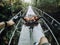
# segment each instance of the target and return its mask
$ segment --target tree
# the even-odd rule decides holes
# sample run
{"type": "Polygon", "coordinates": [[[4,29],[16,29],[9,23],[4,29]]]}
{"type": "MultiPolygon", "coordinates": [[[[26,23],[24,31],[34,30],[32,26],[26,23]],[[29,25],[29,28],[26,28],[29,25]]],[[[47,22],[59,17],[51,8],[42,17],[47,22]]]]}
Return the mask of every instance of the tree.
{"type": "Polygon", "coordinates": [[[53,12],[56,12],[57,11],[57,7],[59,7],[59,5],[58,5],[60,0],[34,0],[33,2],[35,6],[36,7],[40,9],[45,11],[46,12],[51,12],[49,13],[53,12]]]}

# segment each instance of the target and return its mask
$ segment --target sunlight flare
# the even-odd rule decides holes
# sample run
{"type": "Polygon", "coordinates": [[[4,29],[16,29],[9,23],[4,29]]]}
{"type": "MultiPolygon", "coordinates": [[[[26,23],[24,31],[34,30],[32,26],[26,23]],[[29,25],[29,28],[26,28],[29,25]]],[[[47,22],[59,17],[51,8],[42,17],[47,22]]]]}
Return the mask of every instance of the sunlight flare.
{"type": "Polygon", "coordinates": [[[31,0],[24,0],[24,2],[29,3],[31,3],[31,0]]]}

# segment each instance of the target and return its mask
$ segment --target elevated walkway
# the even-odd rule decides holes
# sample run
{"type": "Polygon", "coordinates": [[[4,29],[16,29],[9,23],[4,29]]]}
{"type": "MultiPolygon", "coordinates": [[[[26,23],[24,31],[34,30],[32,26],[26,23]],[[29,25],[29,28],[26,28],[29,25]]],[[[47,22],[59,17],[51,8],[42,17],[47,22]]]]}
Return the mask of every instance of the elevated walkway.
{"type": "MultiPolygon", "coordinates": [[[[28,8],[23,9],[22,11],[18,12],[18,14],[15,15],[14,17],[16,17],[16,15],[22,15],[22,16],[25,16],[25,15],[28,16],[28,13],[30,15],[33,14],[33,15],[37,15],[43,17],[39,20],[39,22],[40,23],[46,36],[47,35],[47,33],[49,34],[50,33],[51,37],[52,38],[52,41],[49,42],[52,43],[53,40],[54,38],[54,45],[60,45],[59,41],[56,36],[55,34],[59,34],[60,31],[60,23],[52,17],[50,15],[35,7],[32,7],[32,9],[29,9],[29,10],[31,10],[31,12],[30,11],[28,11],[28,8]],[[24,10],[24,13],[22,14],[22,12],[24,10]],[[34,10],[32,11],[32,10],[34,10]],[[32,12],[34,12],[32,13],[32,12]],[[27,11],[28,11],[28,12],[27,11]]],[[[23,23],[22,24],[23,20],[21,19],[19,20],[18,21],[17,24],[14,25],[13,27],[14,27],[14,29],[12,29],[10,32],[11,32],[11,34],[9,34],[9,32],[7,32],[7,35],[10,35],[10,37],[9,37],[8,45],[11,45],[13,41],[14,36],[17,36],[15,34],[18,33],[18,37],[17,38],[19,38],[20,35],[20,32],[22,27],[21,27],[23,25],[23,23]],[[14,30],[12,31],[12,30],[14,30]]],[[[0,35],[2,35],[5,28],[4,28],[0,30],[0,35]]],[[[20,44],[18,42],[19,39],[17,39],[17,41],[16,40],[17,44],[15,45],[20,44]]],[[[14,19],[12,18],[12,19],[14,19]]],[[[49,36],[48,37],[49,38],[49,36]]],[[[49,39],[49,40],[51,40],[49,39]]],[[[0,38],[1,38],[1,37],[0,38]]],[[[28,38],[28,37],[27,37],[28,38]]],[[[53,45],[53,44],[52,45],[53,45]]]]}

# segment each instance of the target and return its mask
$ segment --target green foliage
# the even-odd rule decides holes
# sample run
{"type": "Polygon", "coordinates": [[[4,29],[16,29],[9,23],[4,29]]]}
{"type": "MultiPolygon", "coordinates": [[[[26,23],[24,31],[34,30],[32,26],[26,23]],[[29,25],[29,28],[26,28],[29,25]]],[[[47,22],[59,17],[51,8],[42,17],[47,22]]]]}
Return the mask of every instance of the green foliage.
{"type": "Polygon", "coordinates": [[[2,1],[0,3],[0,18],[1,16],[0,20],[5,21],[6,20],[8,20],[9,19],[12,14],[11,13],[11,7],[10,3],[8,3],[5,1],[6,2],[2,1]],[[3,20],[3,19],[4,19],[5,20],[3,20]],[[7,18],[8,18],[8,19],[7,19],[7,18]]]}
{"type": "MultiPolygon", "coordinates": [[[[0,23],[1,21],[6,21],[12,18],[12,15],[14,15],[17,14],[20,11],[22,10],[22,7],[24,7],[23,5],[24,5],[25,3],[24,4],[20,0],[15,0],[15,2],[14,3],[12,2],[12,3],[10,1],[1,1],[1,3],[0,3],[0,23]],[[11,17],[10,16],[11,16],[11,17]]],[[[12,27],[9,27],[7,28],[2,32],[2,34],[1,34],[2,37],[0,37],[0,38],[2,38],[0,39],[1,41],[0,45],[7,45],[12,35],[12,33],[14,30],[13,28],[14,28],[13,26],[12,27]],[[4,40],[4,38],[6,39],[4,40]],[[7,41],[7,44],[6,44],[7,41]],[[2,40],[1,39],[2,39],[2,40]]],[[[17,45],[18,37],[19,36],[18,33],[17,34],[15,33],[15,37],[13,37],[14,40],[12,40],[12,43],[14,43],[15,42],[15,44],[17,45]],[[17,35],[17,36],[16,35],[17,35]]],[[[14,44],[11,44],[14,45],[14,44]]],[[[20,29],[19,29],[20,30],[20,29]]]]}
{"type": "Polygon", "coordinates": [[[14,4],[13,2],[10,1],[12,0],[6,1],[7,0],[3,1],[0,1],[0,15],[1,19],[0,17],[1,21],[4,21],[5,19],[5,21],[10,19],[10,18],[21,10],[22,10],[22,4],[21,0],[15,0],[14,4]],[[13,4],[13,5],[12,6],[12,4],[13,4]]]}
{"type": "Polygon", "coordinates": [[[25,8],[30,4],[28,3],[22,2],[22,7],[25,8]]]}
{"type": "Polygon", "coordinates": [[[22,10],[22,2],[18,2],[18,1],[14,3],[13,2],[12,8],[12,12],[17,13],[21,10],[22,10]]]}
{"type": "Polygon", "coordinates": [[[60,1],[60,0],[35,0],[33,1],[35,5],[35,7],[36,7],[40,9],[45,11],[46,12],[51,12],[49,13],[53,12],[57,12],[58,10],[57,11],[58,7],[60,7],[59,3],[60,1]]]}

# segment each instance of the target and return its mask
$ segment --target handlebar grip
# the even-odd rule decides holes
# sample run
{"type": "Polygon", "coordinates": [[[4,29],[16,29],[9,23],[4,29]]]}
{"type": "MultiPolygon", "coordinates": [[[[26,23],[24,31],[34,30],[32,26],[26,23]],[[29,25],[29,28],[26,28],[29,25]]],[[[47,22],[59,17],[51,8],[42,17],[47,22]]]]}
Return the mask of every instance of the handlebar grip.
{"type": "Polygon", "coordinates": [[[13,19],[13,20],[15,23],[21,18],[25,18],[22,16],[15,16],[13,19]]]}

